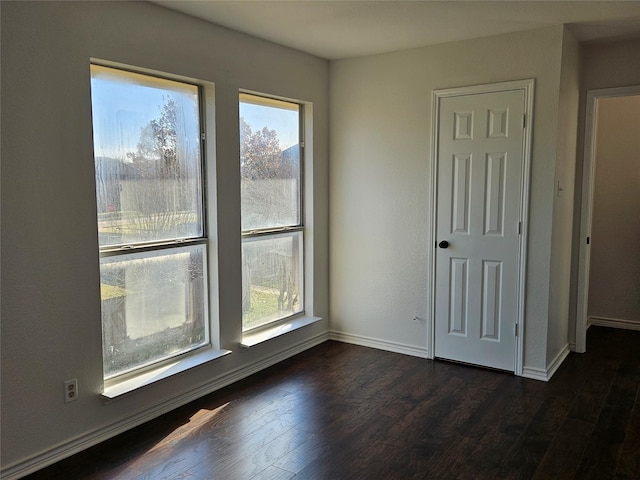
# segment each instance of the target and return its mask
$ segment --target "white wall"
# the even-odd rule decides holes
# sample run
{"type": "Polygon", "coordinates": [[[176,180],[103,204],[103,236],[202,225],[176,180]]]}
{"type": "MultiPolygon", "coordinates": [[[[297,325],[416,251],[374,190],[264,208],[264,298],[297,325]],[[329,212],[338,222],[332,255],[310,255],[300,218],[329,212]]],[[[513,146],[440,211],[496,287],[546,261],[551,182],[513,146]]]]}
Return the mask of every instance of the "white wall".
{"type": "Polygon", "coordinates": [[[526,368],[545,371],[547,364],[547,342],[550,304],[552,231],[554,210],[560,208],[554,199],[556,169],[563,28],[558,26],[542,29],[335,62],[331,64],[330,147],[330,250],[331,328],[335,335],[419,354],[426,354],[427,335],[425,321],[414,322],[415,315],[426,320],[428,309],[428,263],[433,247],[427,243],[431,212],[430,200],[431,98],[435,89],[530,78],[536,79],[534,114],[529,232],[524,364],[526,368]]]}
{"type": "Polygon", "coordinates": [[[591,258],[588,316],[634,322],[640,325],[640,95],[626,97],[604,98],[598,100],[594,188],[593,201],[591,258]]]}
{"type": "Polygon", "coordinates": [[[557,153],[555,171],[555,192],[553,206],[553,225],[550,261],[549,316],[547,338],[547,368],[555,367],[554,362],[569,352],[570,311],[570,294],[574,199],[577,132],[579,95],[579,43],[565,27],[563,34],[560,86],[558,101],[558,118],[557,153]]]}
{"type": "Polygon", "coordinates": [[[2,384],[1,441],[3,474],[19,471],[87,442],[135,424],[140,418],[187,394],[203,390],[231,372],[239,373],[290,354],[292,347],[304,347],[326,338],[328,307],[328,62],[247,36],[144,2],[1,2],[1,6],[2,84],[2,340],[1,351],[2,384]],[[218,224],[212,230],[212,252],[218,247],[221,344],[234,351],[231,355],[165,380],[106,405],[101,399],[102,381],[99,275],[91,116],[89,63],[92,57],[189,77],[215,83],[216,158],[208,158],[208,168],[217,175],[218,224]],[[313,171],[307,172],[314,198],[307,211],[308,243],[314,253],[307,263],[314,268],[313,313],[326,320],[248,350],[240,350],[241,314],[240,187],[239,169],[238,88],[313,102],[313,171]],[[63,404],[63,380],[78,378],[79,401],[63,404]]]}

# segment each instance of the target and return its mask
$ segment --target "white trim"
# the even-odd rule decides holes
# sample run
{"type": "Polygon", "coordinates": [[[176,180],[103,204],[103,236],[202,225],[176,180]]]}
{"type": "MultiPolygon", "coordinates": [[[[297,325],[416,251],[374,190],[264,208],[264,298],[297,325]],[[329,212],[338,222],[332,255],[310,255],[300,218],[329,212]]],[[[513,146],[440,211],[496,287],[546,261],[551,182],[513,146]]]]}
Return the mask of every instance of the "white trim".
{"type": "Polygon", "coordinates": [[[522,377],[542,381],[546,381],[550,380],[547,374],[547,370],[533,367],[529,367],[525,366],[523,369],[522,377]]]}
{"type": "Polygon", "coordinates": [[[438,155],[439,148],[438,141],[439,135],[438,122],[440,110],[440,100],[446,97],[461,96],[485,93],[492,93],[516,90],[524,90],[525,96],[524,114],[526,119],[526,123],[523,135],[523,162],[522,167],[520,220],[522,227],[519,243],[517,303],[517,320],[519,334],[516,339],[514,370],[515,375],[524,376],[523,369],[524,336],[525,328],[526,270],[528,256],[527,249],[529,207],[530,191],[530,172],[535,79],[526,79],[490,84],[439,90],[434,90],[432,100],[432,145],[430,174],[432,195],[430,201],[429,210],[432,214],[431,226],[428,236],[428,243],[431,253],[428,260],[429,276],[429,289],[428,298],[430,307],[428,311],[427,326],[428,337],[427,341],[428,349],[432,359],[435,351],[435,263],[434,256],[436,226],[438,155]]]}
{"type": "Polygon", "coordinates": [[[25,460],[9,465],[0,472],[0,477],[4,480],[14,480],[41,469],[54,463],[86,449],[186,404],[278,363],[290,357],[322,343],[329,339],[328,333],[324,332],[289,348],[257,362],[238,368],[172,398],[144,408],[117,422],[75,438],[56,447],[30,457],[25,460]]]}
{"type": "Polygon", "coordinates": [[[569,344],[566,344],[560,352],[556,356],[549,366],[547,368],[547,376],[549,380],[552,377],[560,366],[570,353],[570,349],[569,344]]]}
{"type": "Polygon", "coordinates": [[[583,171],[580,235],[579,239],[580,245],[578,273],[575,337],[575,351],[581,353],[586,352],[586,331],[588,327],[588,297],[590,262],[590,246],[586,242],[586,238],[591,236],[593,200],[593,187],[595,176],[595,163],[597,116],[597,99],[635,95],[640,94],[640,85],[623,87],[591,90],[587,91],[585,122],[585,138],[582,173],[583,171]]]}
{"type": "Polygon", "coordinates": [[[308,316],[297,316],[284,322],[280,322],[267,328],[261,329],[256,332],[249,332],[243,335],[240,345],[245,348],[249,348],[303,327],[322,320],[320,317],[308,316]]]}
{"type": "Polygon", "coordinates": [[[379,339],[366,336],[358,335],[332,330],[329,333],[329,339],[341,342],[373,348],[386,351],[408,355],[421,358],[431,358],[427,349],[411,345],[379,339]]]}
{"type": "Polygon", "coordinates": [[[434,90],[432,97],[432,142],[431,159],[429,172],[430,176],[431,196],[427,211],[431,213],[431,222],[427,237],[427,249],[431,252],[428,256],[428,306],[426,323],[427,339],[427,349],[430,359],[435,359],[435,289],[436,283],[435,266],[435,243],[436,221],[438,164],[437,160],[439,145],[439,110],[440,98],[434,90]]]}
{"type": "Polygon", "coordinates": [[[144,387],[186,371],[190,369],[230,354],[231,350],[217,350],[208,348],[177,359],[173,361],[120,381],[110,382],[109,387],[105,386],[102,395],[105,400],[110,401],[144,387]]]}
{"type": "Polygon", "coordinates": [[[522,375],[523,377],[546,382],[550,380],[560,366],[569,354],[571,350],[569,343],[563,347],[563,348],[556,356],[554,359],[546,369],[541,369],[533,367],[524,367],[522,375]]]}
{"type": "Polygon", "coordinates": [[[528,225],[529,211],[532,138],[534,111],[534,93],[535,83],[533,79],[521,82],[525,91],[525,118],[526,122],[523,136],[523,160],[521,200],[521,214],[520,219],[522,227],[520,238],[519,253],[518,306],[517,321],[519,334],[516,339],[515,375],[523,375],[524,338],[525,332],[526,275],[526,271],[528,256],[528,225]]]}
{"type": "Polygon", "coordinates": [[[633,320],[617,319],[605,317],[589,316],[588,320],[590,325],[607,327],[614,328],[640,331],[640,320],[635,321],[633,320]]]}

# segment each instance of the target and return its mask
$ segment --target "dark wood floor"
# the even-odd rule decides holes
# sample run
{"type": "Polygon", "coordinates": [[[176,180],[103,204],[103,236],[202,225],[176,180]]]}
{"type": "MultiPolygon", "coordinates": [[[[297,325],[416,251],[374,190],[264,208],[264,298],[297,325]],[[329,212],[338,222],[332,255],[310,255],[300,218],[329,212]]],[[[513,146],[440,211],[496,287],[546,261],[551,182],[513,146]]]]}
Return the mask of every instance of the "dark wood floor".
{"type": "Polygon", "coordinates": [[[325,343],[232,386],[208,396],[28,477],[32,479],[176,479],[193,480],[216,479],[443,479],[640,479],[640,333],[593,327],[588,332],[588,354],[571,354],[550,382],[545,383],[488,370],[415,358],[336,342],[325,343]]]}

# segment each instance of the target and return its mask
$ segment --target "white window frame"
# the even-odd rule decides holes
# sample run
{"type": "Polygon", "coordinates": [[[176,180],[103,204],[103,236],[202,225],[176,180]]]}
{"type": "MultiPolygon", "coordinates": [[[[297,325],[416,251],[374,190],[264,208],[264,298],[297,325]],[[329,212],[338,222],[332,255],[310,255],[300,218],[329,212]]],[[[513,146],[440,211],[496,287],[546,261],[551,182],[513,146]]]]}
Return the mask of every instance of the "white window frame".
{"type": "Polygon", "coordinates": [[[299,105],[299,143],[300,153],[299,176],[300,187],[299,198],[299,223],[294,226],[267,228],[241,231],[242,243],[245,239],[254,238],[267,238],[291,232],[301,232],[301,266],[299,278],[300,311],[253,328],[245,330],[243,324],[241,347],[248,348],[311,324],[321,320],[321,318],[313,316],[313,302],[312,298],[313,284],[313,271],[310,259],[312,255],[312,240],[310,236],[308,223],[312,204],[312,196],[310,186],[312,182],[311,155],[312,150],[307,129],[311,127],[313,107],[307,102],[246,90],[240,90],[238,98],[240,104],[243,94],[265,99],[266,103],[271,100],[293,103],[299,105]]]}
{"type": "Polygon", "coordinates": [[[156,250],[167,250],[192,245],[203,245],[205,254],[204,269],[204,318],[208,341],[193,349],[128,371],[104,378],[103,398],[109,401],[148,385],[229,354],[230,350],[221,349],[217,315],[219,303],[217,283],[217,251],[212,247],[211,226],[215,225],[217,208],[215,182],[210,173],[215,173],[215,135],[206,135],[212,132],[215,124],[214,83],[201,81],[188,77],[92,58],[90,64],[192,85],[198,88],[198,104],[200,134],[201,140],[200,147],[202,206],[202,235],[192,239],[179,239],[174,242],[155,242],[116,248],[111,247],[97,248],[100,256],[126,255],[136,251],[145,252],[156,250]]]}

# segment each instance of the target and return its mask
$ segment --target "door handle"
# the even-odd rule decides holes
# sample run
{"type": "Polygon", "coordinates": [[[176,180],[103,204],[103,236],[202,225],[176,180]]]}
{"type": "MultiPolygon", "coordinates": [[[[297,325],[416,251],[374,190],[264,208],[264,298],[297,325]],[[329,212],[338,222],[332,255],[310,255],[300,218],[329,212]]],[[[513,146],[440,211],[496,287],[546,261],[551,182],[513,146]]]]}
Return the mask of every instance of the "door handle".
{"type": "Polygon", "coordinates": [[[445,240],[439,242],[438,247],[441,248],[445,249],[449,247],[449,242],[445,240]]]}

